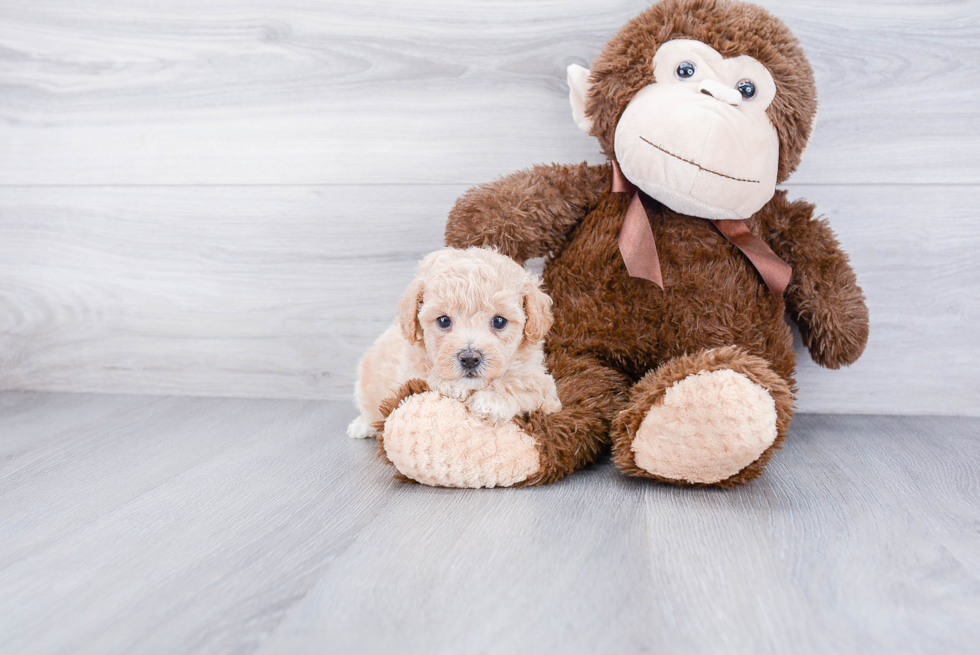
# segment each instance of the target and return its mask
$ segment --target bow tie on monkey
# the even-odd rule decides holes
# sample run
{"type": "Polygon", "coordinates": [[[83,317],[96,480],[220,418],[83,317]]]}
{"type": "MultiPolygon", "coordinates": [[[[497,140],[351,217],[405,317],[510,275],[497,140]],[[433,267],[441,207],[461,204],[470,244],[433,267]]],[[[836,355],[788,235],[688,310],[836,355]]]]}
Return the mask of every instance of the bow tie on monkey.
{"type": "MultiPolygon", "coordinates": [[[[697,40],[678,39],[662,44],[651,63],[653,81],[642,87],[624,108],[614,131],[613,191],[633,193],[619,237],[619,245],[630,276],[647,279],[663,287],[658,254],[640,193],[645,194],[681,214],[708,219],[749,258],[773,293],[781,297],[790,280],[791,270],[763,241],[753,235],[744,222],[773,198],[780,175],[779,136],[767,112],[778,94],[772,75],[758,60],[746,55],[727,58],[710,46],[697,40]]],[[[574,121],[586,133],[592,133],[593,121],[588,112],[590,71],[573,63],[567,70],[574,121]]]]}

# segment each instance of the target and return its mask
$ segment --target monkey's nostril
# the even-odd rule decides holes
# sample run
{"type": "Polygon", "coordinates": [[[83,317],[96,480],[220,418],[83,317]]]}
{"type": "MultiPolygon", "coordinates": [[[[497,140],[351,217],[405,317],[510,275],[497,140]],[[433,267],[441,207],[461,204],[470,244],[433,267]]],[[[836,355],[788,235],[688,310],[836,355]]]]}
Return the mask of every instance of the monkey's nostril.
{"type": "Polygon", "coordinates": [[[482,362],[482,357],[480,353],[471,349],[466,349],[457,354],[457,359],[464,368],[470,370],[475,369],[482,362]]]}
{"type": "Polygon", "coordinates": [[[700,92],[716,100],[733,105],[738,105],[743,98],[740,92],[733,88],[730,88],[714,80],[706,79],[699,84],[698,89],[700,92]]]}

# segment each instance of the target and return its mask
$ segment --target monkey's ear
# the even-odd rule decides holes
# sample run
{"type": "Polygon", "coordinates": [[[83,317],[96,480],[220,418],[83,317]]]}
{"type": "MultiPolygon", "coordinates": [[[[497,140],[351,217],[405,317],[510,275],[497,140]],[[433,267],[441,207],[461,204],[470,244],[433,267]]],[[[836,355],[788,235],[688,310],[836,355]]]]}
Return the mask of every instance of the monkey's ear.
{"type": "Polygon", "coordinates": [[[573,118],[577,126],[588,135],[591,131],[593,122],[585,113],[585,105],[589,87],[588,79],[591,71],[577,64],[570,64],[567,69],[567,81],[569,88],[569,95],[573,118]]]}
{"type": "Polygon", "coordinates": [[[405,339],[413,345],[423,340],[423,330],[418,318],[418,311],[423,299],[424,287],[421,279],[415,279],[408,287],[398,304],[396,323],[405,339]]]}
{"type": "Polygon", "coordinates": [[[540,342],[547,334],[553,323],[553,317],[551,309],[552,299],[540,289],[540,284],[536,280],[528,285],[524,301],[525,322],[524,329],[524,336],[528,341],[533,343],[540,342]]]}

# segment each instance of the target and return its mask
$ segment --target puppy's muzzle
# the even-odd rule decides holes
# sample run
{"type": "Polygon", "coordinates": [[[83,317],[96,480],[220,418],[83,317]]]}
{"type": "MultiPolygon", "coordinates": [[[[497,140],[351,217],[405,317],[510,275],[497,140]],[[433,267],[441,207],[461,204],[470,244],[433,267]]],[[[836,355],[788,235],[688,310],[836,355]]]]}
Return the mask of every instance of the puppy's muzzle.
{"type": "Polygon", "coordinates": [[[483,360],[482,354],[474,349],[468,348],[461,351],[456,355],[458,360],[463,369],[469,372],[475,371],[479,367],[483,360]]]}

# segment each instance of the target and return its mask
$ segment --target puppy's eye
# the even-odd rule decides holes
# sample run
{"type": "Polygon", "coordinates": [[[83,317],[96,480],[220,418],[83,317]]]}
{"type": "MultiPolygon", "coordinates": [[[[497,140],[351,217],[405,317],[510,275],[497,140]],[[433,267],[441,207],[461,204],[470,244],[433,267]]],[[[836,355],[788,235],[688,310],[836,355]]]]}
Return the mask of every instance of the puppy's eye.
{"type": "Polygon", "coordinates": [[[437,326],[443,329],[449,329],[452,325],[452,319],[447,316],[442,316],[436,319],[437,326]]]}
{"type": "Polygon", "coordinates": [[[500,316],[495,316],[491,322],[493,328],[497,330],[502,330],[507,325],[508,321],[504,318],[500,316]]]}

